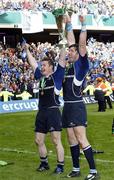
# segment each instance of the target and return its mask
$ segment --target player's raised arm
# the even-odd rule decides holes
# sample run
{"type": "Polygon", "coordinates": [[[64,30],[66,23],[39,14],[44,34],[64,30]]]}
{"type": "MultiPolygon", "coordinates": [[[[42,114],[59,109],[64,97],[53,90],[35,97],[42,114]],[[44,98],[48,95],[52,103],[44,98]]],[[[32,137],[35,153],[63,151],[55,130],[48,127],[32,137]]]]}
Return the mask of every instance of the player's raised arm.
{"type": "Polygon", "coordinates": [[[66,26],[66,33],[68,46],[70,46],[76,43],[76,42],[75,38],[74,33],[72,28],[71,17],[68,15],[65,16],[66,26]]]}
{"type": "Polygon", "coordinates": [[[64,68],[66,64],[65,58],[66,56],[66,48],[64,47],[62,47],[60,51],[59,64],[60,65],[64,68]]]}
{"type": "Polygon", "coordinates": [[[29,44],[25,43],[24,48],[25,49],[27,54],[27,58],[29,63],[33,69],[34,73],[35,71],[38,66],[37,62],[33,56],[32,55],[29,49],[29,44]]]}
{"type": "Polygon", "coordinates": [[[87,52],[86,47],[87,33],[85,19],[85,17],[81,15],[80,14],[79,19],[81,23],[81,31],[79,37],[79,52],[81,56],[85,56],[86,52],[87,52]]]}

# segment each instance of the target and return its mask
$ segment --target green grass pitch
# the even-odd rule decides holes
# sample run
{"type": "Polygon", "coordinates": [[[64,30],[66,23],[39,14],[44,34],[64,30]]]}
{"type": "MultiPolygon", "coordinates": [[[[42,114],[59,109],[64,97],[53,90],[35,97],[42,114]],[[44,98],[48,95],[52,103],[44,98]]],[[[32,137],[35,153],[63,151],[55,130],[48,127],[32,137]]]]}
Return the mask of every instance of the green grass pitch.
{"type": "MultiPolygon", "coordinates": [[[[0,114],[0,160],[5,161],[11,163],[11,162],[15,163],[10,165],[4,166],[0,166],[0,180],[49,180],[53,179],[53,178],[57,180],[65,178],[66,174],[72,169],[72,165],[69,148],[68,144],[65,130],[62,131],[62,139],[65,150],[65,170],[63,174],[59,175],[53,175],[53,171],[56,165],[56,155],[55,150],[50,137],[49,133],[46,138],[46,143],[48,150],[48,157],[50,166],[50,170],[42,173],[36,172],[36,169],[39,163],[39,157],[37,152],[37,148],[34,142],[34,123],[35,119],[36,111],[31,112],[24,112],[8,114],[0,114]]],[[[95,159],[96,165],[101,177],[101,180],[114,180],[114,136],[112,136],[111,131],[112,122],[114,115],[114,110],[107,109],[106,112],[97,112],[97,103],[92,105],[87,105],[88,116],[88,120],[87,135],[91,145],[92,145],[93,149],[98,150],[102,150],[105,152],[101,154],[95,154],[95,159]]],[[[83,155],[80,156],[81,177],[73,179],[84,180],[84,177],[88,174],[89,170],[88,165],[83,155]]],[[[114,102],[113,105],[114,108],[114,102]]]]}

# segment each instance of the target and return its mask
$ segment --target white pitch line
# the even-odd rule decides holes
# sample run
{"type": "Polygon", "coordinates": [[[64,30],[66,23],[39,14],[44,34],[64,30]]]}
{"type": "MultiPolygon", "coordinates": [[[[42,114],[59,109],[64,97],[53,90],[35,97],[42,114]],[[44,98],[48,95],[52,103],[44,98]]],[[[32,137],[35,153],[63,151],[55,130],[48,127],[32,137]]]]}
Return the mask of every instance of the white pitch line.
{"type": "MultiPolygon", "coordinates": [[[[95,161],[106,163],[114,163],[114,161],[106,160],[99,159],[95,159],[95,161]]],[[[70,159],[71,159],[71,156],[65,156],[65,158],[70,159]]],[[[55,155],[50,153],[49,155],[52,156],[57,156],[55,155]]],[[[82,158],[80,157],[81,160],[86,160],[86,158],[82,158]]]]}
{"type": "MultiPolygon", "coordinates": [[[[99,159],[95,159],[95,161],[106,163],[114,163],[114,161],[106,160],[99,159]]],[[[70,159],[72,157],[70,156],[65,156],[65,158],[70,159]]],[[[86,158],[85,158],[81,158],[79,159],[86,160],[86,158]]]]}
{"type": "MultiPolygon", "coordinates": [[[[20,150],[8,148],[0,148],[0,151],[5,152],[13,152],[18,153],[31,154],[37,154],[37,152],[33,152],[25,150],[20,150]]],[[[95,161],[101,162],[104,163],[114,163],[114,161],[106,160],[99,159],[95,159],[95,161]]],[[[53,152],[49,152],[48,155],[52,157],[56,157],[55,153],[54,155],[53,152]]],[[[71,159],[71,156],[65,156],[65,158],[70,159],[71,159]]],[[[86,160],[86,159],[81,157],[80,159],[82,160],[86,160]]],[[[83,156],[83,155],[82,154],[82,156],[83,156]]]]}
{"type": "Polygon", "coordinates": [[[20,150],[8,148],[0,148],[0,151],[7,152],[14,152],[18,153],[31,154],[36,154],[36,152],[33,152],[25,150],[20,150]]]}

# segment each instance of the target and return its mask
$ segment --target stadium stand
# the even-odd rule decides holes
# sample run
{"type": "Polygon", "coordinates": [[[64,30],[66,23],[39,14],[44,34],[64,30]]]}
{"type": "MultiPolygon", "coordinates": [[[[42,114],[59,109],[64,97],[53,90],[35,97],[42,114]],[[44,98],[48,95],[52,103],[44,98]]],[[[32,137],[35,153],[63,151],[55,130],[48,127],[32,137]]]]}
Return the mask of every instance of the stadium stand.
{"type": "MultiPolygon", "coordinates": [[[[8,41],[7,34],[8,36],[7,28],[5,29],[0,28],[0,43],[0,91],[5,88],[15,96],[11,98],[16,100],[16,94],[19,94],[26,90],[34,97],[33,91],[35,82],[32,70],[29,65],[27,61],[25,52],[22,49],[21,42],[19,42],[22,36],[22,31],[19,36],[17,34],[18,28],[20,31],[20,24],[22,23],[21,14],[23,11],[28,12],[40,12],[43,14],[44,32],[40,32],[39,34],[29,35],[24,34],[25,37],[27,37],[28,41],[31,35],[31,40],[30,45],[32,53],[37,60],[39,62],[45,54],[47,52],[54,51],[54,55],[57,62],[59,54],[59,49],[56,45],[55,36],[53,38],[55,39],[50,44],[51,39],[49,33],[45,37],[46,29],[57,29],[53,25],[55,20],[51,13],[52,9],[59,5],[63,5],[61,0],[56,1],[56,5],[54,0],[15,0],[17,1],[11,0],[2,0],[0,3],[0,27],[2,26],[4,28],[8,24],[9,29],[12,24],[10,34],[12,30],[13,38],[8,41]],[[15,48],[12,44],[12,40],[15,42],[15,48]],[[45,42],[47,36],[49,36],[47,42],[45,42]],[[39,41],[43,38],[42,42],[39,41]],[[38,40],[39,36],[41,38],[38,40]],[[38,38],[35,37],[38,36],[38,38]]],[[[107,37],[105,42],[99,41],[91,35],[89,35],[88,44],[87,43],[88,54],[90,65],[90,69],[89,73],[87,77],[87,82],[94,82],[97,77],[106,76],[109,82],[111,83],[112,59],[112,55],[114,51],[114,43],[112,38],[110,42],[108,35],[107,37]]],[[[83,10],[87,16],[87,24],[89,29],[90,24],[95,32],[94,27],[96,20],[98,25],[98,20],[100,21],[99,17],[103,18],[102,19],[102,28],[110,27],[114,28],[114,1],[112,0],[106,1],[102,0],[96,1],[98,0],[88,0],[80,1],[82,0],[74,1],[66,0],[66,2],[73,11],[78,14],[83,10]],[[102,8],[101,3],[103,6],[102,8]]],[[[79,25],[77,21],[77,28],[79,25]]],[[[95,26],[98,28],[100,26],[95,26]]]]}

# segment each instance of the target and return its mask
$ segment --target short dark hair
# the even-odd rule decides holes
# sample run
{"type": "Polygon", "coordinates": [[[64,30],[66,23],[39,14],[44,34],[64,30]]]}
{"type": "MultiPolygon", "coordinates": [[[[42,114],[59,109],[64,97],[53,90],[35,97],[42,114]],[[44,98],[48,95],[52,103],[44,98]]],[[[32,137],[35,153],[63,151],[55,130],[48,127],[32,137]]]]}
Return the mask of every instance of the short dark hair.
{"type": "Polygon", "coordinates": [[[54,59],[55,58],[57,54],[52,50],[48,51],[45,53],[47,57],[54,59]]]}
{"type": "Polygon", "coordinates": [[[78,51],[79,48],[77,43],[75,44],[71,44],[69,47],[69,49],[73,47],[78,51]]]}
{"type": "Polygon", "coordinates": [[[42,59],[42,63],[43,61],[47,61],[49,65],[53,66],[53,70],[54,68],[54,61],[51,59],[53,58],[45,57],[42,59]]]}

